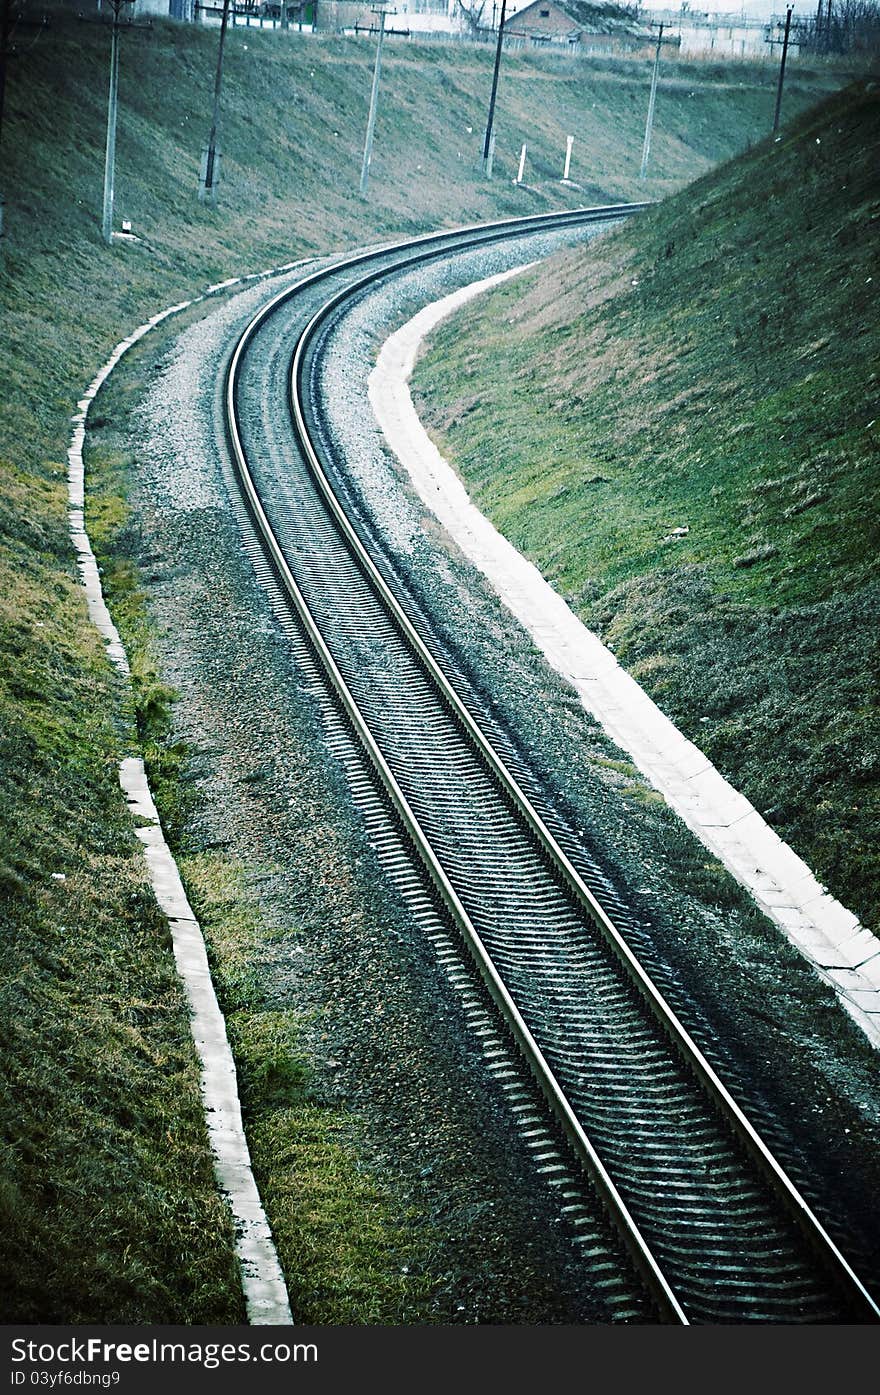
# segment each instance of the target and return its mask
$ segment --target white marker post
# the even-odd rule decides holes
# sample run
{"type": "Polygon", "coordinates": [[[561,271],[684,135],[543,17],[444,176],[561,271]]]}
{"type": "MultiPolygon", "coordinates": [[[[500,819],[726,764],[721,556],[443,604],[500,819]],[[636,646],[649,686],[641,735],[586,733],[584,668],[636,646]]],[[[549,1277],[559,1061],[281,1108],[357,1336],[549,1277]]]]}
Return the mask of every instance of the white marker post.
{"type": "Polygon", "coordinates": [[[570,166],[573,143],[573,136],[569,135],[567,141],[565,161],[563,177],[563,182],[569,181],[570,166]]]}
{"type": "Polygon", "coordinates": [[[526,155],[526,145],[522,144],[521,150],[518,174],[515,182],[518,184],[522,184],[526,155]]]}

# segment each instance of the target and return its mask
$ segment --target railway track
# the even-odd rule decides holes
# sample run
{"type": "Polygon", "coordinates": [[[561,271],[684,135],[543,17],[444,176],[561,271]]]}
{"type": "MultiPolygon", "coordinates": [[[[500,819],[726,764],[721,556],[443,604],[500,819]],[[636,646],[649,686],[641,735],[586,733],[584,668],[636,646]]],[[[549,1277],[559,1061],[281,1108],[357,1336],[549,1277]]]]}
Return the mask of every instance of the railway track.
{"type": "Polygon", "coordinates": [[[432,640],[430,622],[395,576],[367,519],[360,517],[335,451],[317,387],[324,342],[337,314],[372,283],[425,261],[515,237],[524,245],[556,228],[618,219],[642,207],[633,205],[524,220],[427,238],[369,253],[314,273],[264,307],[247,328],[231,357],[226,388],[227,428],[235,469],[265,556],[264,568],[281,588],[426,875],[432,895],[461,937],[578,1161],[598,1190],[661,1317],[674,1322],[876,1322],[880,1309],[635,956],[621,928],[627,912],[603,898],[602,878],[575,866],[529,785],[528,771],[474,700],[467,683],[432,640]]]}

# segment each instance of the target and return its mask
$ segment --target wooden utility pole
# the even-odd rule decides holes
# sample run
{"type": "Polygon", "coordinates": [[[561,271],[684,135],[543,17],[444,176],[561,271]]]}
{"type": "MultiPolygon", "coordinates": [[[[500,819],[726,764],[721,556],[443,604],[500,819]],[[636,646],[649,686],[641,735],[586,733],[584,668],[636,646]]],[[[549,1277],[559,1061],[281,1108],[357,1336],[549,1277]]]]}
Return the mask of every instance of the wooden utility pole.
{"type": "Polygon", "coordinates": [[[113,11],[107,131],[105,157],[102,223],[102,233],[104,240],[109,246],[112,242],[112,230],[114,199],[118,77],[119,59],[119,17],[123,5],[134,0],[110,0],[113,11]]]}
{"type": "Polygon", "coordinates": [[[360,191],[363,196],[366,192],[372,153],[372,149],[377,107],[381,65],[381,57],[386,11],[382,10],[374,11],[379,17],[379,29],[368,119],[360,182],[360,191]]]}
{"type": "Polygon", "coordinates": [[[215,77],[212,117],[212,122],[207,146],[203,154],[202,178],[200,182],[199,196],[202,201],[216,202],[216,187],[219,180],[219,154],[217,147],[220,118],[220,102],[222,82],[224,47],[229,14],[230,0],[224,0],[215,77]]]}
{"type": "MultiPolygon", "coordinates": [[[[12,19],[12,0],[3,0],[2,17],[0,21],[0,137],[2,137],[2,125],[5,95],[6,75],[12,19]]],[[[4,234],[4,197],[1,185],[0,188],[0,241],[4,234]]]]}
{"type": "Polygon", "coordinates": [[[664,26],[661,22],[659,27],[652,76],[640,172],[640,178],[644,179],[646,175],[650,151],[659,69],[661,45],[664,26]]]}
{"type": "Polygon", "coordinates": [[[485,135],[483,155],[483,172],[486,178],[491,178],[492,166],[493,134],[494,117],[504,32],[504,28],[507,0],[502,0],[494,65],[493,77],[485,135]]]}
{"type": "Polygon", "coordinates": [[[0,134],[2,134],[2,124],[5,94],[7,62],[10,50],[9,45],[10,34],[12,25],[12,0],[3,0],[2,11],[2,19],[0,19],[0,134]]]}
{"type": "Polygon", "coordinates": [[[773,134],[777,132],[779,126],[782,100],[784,78],[790,31],[791,19],[793,10],[793,6],[788,6],[786,16],[782,51],[778,81],[773,128],[773,134]]]}

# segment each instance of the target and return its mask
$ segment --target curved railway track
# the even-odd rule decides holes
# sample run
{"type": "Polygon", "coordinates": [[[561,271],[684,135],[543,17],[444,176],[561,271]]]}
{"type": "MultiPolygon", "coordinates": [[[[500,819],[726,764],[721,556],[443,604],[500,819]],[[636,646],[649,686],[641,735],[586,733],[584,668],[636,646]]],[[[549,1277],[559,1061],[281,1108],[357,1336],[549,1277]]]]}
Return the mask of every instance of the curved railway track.
{"type": "Polygon", "coordinates": [[[429,622],[391,569],[369,524],[353,504],[316,387],[326,335],[343,307],[376,281],[425,261],[514,236],[525,241],[550,229],[621,218],[642,204],[546,216],[431,237],[365,254],[314,273],[268,303],[247,328],[231,357],[226,386],[227,428],[236,474],[270,566],[430,881],[433,894],[460,935],[578,1160],[599,1192],[662,1318],[677,1322],[814,1322],[877,1321],[880,1310],[636,957],[620,928],[627,912],[610,906],[582,859],[577,869],[529,787],[528,773],[432,639],[429,622]],[[277,394],[287,389],[289,417],[277,394]]]}

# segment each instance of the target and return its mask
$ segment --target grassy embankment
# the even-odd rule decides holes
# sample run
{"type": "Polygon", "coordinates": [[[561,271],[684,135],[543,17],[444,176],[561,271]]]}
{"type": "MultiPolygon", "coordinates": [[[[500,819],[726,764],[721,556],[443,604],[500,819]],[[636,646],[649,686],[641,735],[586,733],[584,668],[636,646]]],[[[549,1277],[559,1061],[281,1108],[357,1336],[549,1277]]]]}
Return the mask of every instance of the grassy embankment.
{"type": "Polygon", "coordinates": [[[783,136],[734,161],[601,244],[569,255],[472,306],[436,334],[414,377],[421,412],[480,504],[510,539],[532,558],[668,713],[811,864],[833,892],[876,929],[880,923],[880,817],[878,447],[880,332],[876,311],[880,209],[875,161],[880,124],[880,88],[865,81],[784,129],[783,136]],[[482,447],[489,432],[497,448],[488,455],[482,447]]]}
{"type": "MultiPolygon", "coordinates": [[[[233,273],[423,227],[581,200],[551,181],[569,130],[579,134],[573,171],[594,197],[634,195],[646,81],[644,66],[598,65],[588,71],[536,57],[506,59],[499,104],[498,177],[489,188],[473,176],[479,129],[488,85],[490,54],[387,45],[369,202],[355,194],[373,55],[368,44],[237,31],[229,36],[225,66],[223,196],[216,212],[198,206],[194,185],[210,107],[217,34],[167,24],[123,33],[116,191],[117,220],[130,217],[142,242],[106,249],[99,236],[108,43],[107,28],[56,13],[44,34],[20,33],[8,83],[2,152],[7,234],[0,271],[3,407],[0,423],[0,655],[0,869],[4,973],[0,1012],[3,1060],[0,1216],[4,1238],[1,1287],[5,1320],[224,1322],[241,1316],[228,1225],[215,1196],[200,1113],[196,1066],[164,927],[156,912],[115,779],[118,758],[138,743],[164,774],[165,813],[173,825],[175,750],[168,748],[170,697],[153,665],[137,576],[126,560],[125,458],[105,457],[89,517],[135,669],[134,702],[110,671],[86,617],[66,530],[65,454],[73,405],[113,344],[150,313],[233,273]],[[508,178],[521,138],[530,140],[532,190],[514,190],[508,178]]],[[[323,1308],[297,1308],[303,1320],[379,1320],[398,1309],[400,1278],[381,1283],[394,1222],[384,1199],[333,1138],[334,1119],[307,1102],[312,1142],[297,1162],[314,1187],[314,1233],[335,1237],[301,1265],[336,1267],[311,1285],[332,1296],[323,1308]]],[[[258,981],[238,971],[260,929],[237,894],[237,872],[208,853],[190,875],[219,960],[249,1111],[303,1082],[290,1022],[268,1017],[258,981]]],[[[683,67],[661,110],[652,193],[665,192],[760,135],[772,108],[772,74],[737,66],[732,77],[683,67]]],[[[791,100],[806,104],[830,79],[797,76],[791,100]]]]}

